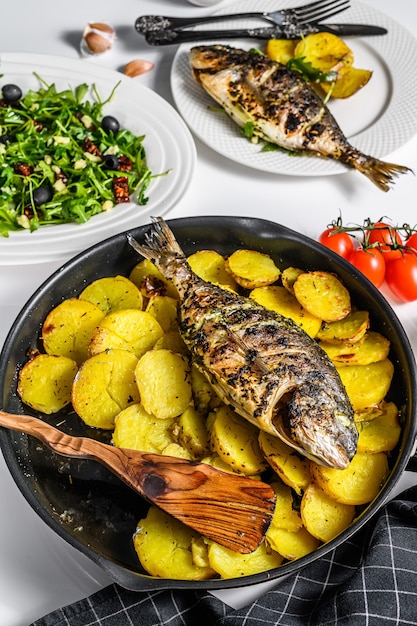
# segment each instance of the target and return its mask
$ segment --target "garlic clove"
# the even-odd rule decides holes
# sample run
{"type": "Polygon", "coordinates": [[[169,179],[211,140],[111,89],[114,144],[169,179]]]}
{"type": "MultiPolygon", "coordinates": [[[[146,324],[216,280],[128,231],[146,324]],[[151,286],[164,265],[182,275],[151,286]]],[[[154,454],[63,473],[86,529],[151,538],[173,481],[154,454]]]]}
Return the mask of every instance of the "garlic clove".
{"type": "Polygon", "coordinates": [[[114,29],[108,24],[101,22],[89,22],[85,28],[83,34],[80,47],[82,54],[96,55],[101,54],[111,49],[116,35],[114,29]]]}
{"type": "Polygon", "coordinates": [[[134,77],[140,75],[149,71],[154,68],[154,64],[149,61],[141,59],[135,59],[128,63],[124,68],[123,73],[130,77],[134,77]]]}

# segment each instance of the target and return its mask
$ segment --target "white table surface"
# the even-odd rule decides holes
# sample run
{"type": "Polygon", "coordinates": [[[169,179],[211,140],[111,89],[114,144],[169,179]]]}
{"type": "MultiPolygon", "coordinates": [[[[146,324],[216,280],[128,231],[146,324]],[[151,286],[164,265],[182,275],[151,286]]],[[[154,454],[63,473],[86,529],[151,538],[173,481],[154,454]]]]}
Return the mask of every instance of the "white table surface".
{"type": "MultiPolygon", "coordinates": [[[[196,140],[198,158],[192,183],[184,198],[173,209],[167,217],[223,214],[262,217],[276,221],[314,238],[341,212],[345,221],[361,223],[366,216],[374,220],[386,215],[398,223],[416,224],[417,179],[412,174],[399,179],[394,190],[384,194],[356,172],[321,178],[280,176],[259,172],[229,161],[196,140]]],[[[86,596],[111,582],[98,568],[49,529],[31,509],[16,487],[0,454],[0,490],[1,498],[0,533],[0,625],[5,626],[25,626],[53,609],[86,596]]],[[[118,38],[112,50],[104,55],[84,61],[119,70],[135,57],[154,61],[155,70],[134,79],[153,89],[173,104],[169,83],[171,64],[176,47],[150,48],[133,29],[134,19],[143,14],[189,15],[209,13],[214,9],[194,7],[184,0],[125,0],[121,3],[98,0],[73,0],[65,3],[52,0],[21,0],[17,3],[9,3],[0,20],[0,59],[3,52],[31,52],[59,55],[74,59],[80,58],[78,45],[83,28],[88,21],[108,21],[116,30],[118,38]]],[[[18,312],[37,287],[64,262],[65,258],[60,261],[21,266],[0,266],[0,346],[18,312]]],[[[387,14],[417,36],[417,3],[409,0],[367,0],[367,4],[387,14]]],[[[402,305],[390,300],[410,337],[413,348],[417,348],[416,316],[417,303],[402,305]]],[[[410,166],[417,174],[417,137],[410,138],[409,142],[386,159],[410,166]]],[[[417,482],[417,475],[406,472],[396,491],[417,482]]],[[[228,592],[220,596],[232,605],[240,602],[238,593],[228,592]]],[[[269,586],[239,592],[246,601],[269,586]]],[[[215,8],[231,5],[234,0],[225,0],[215,8]]],[[[415,80],[415,68],[410,66],[410,77],[415,80]]]]}

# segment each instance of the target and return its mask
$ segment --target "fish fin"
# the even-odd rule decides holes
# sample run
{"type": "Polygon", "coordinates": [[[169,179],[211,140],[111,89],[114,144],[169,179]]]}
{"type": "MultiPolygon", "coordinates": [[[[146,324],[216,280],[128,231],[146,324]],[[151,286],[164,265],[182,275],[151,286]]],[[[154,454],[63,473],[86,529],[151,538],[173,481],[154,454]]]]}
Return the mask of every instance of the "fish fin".
{"type": "Polygon", "coordinates": [[[127,239],[129,244],[140,254],[145,258],[154,262],[162,256],[174,255],[178,257],[186,258],[174,235],[162,217],[151,217],[153,224],[152,228],[145,236],[145,245],[139,243],[134,239],[130,233],[127,233],[127,239]]]}
{"type": "Polygon", "coordinates": [[[405,166],[398,165],[380,160],[369,156],[360,154],[358,157],[347,161],[347,163],[366,176],[380,189],[384,191],[389,191],[393,183],[395,178],[401,174],[410,173],[408,172],[414,173],[411,169],[405,166]]]}

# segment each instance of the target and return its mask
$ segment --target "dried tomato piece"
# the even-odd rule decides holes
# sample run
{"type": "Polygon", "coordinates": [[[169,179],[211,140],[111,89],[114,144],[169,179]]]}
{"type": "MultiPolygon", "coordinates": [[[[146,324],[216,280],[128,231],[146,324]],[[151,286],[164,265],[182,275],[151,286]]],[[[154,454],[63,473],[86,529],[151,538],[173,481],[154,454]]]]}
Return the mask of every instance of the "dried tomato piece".
{"type": "Polygon", "coordinates": [[[85,137],[84,142],[84,151],[94,155],[97,156],[101,157],[103,155],[102,154],[98,147],[94,144],[89,137],[85,137]]]}
{"type": "Polygon", "coordinates": [[[12,165],[15,172],[24,176],[28,176],[32,173],[32,169],[30,165],[26,163],[16,163],[12,165]]]}
{"type": "Polygon", "coordinates": [[[126,176],[122,176],[113,178],[113,189],[115,197],[117,203],[123,203],[130,202],[128,179],[126,176]]]}
{"type": "Polygon", "coordinates": [[[117,169],[121,171],[128,171],[132,170],[132,162],[129,157],[128,157],[124,155],[120,155],[119,157],[118,155],[118,165],[117,169]]]}

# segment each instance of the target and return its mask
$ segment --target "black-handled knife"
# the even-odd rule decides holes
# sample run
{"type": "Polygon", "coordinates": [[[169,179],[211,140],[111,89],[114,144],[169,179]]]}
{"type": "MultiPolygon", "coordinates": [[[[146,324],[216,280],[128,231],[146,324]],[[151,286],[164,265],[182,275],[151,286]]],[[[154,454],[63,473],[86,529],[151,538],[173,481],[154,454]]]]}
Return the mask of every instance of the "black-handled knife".
{"type": "Polygon", "coordinates": [[[229,30],[225,29],[221,30],[194,30],[190,31],[170,29],[151,30],[143,33],[147,42],[151,45],[170,45],[209,40],[219,40],[239,38],[251,38],[264,40],[273,39],[298,39],[309,34],[321,32],[327,32],[335,34],[339,36],[374,36],[387,34],[387,29],[377,26],[361,24],[323,24],[307,24],[297,27],[288,28],[276,26],[261,28],[250,28],[229,30]]]}

